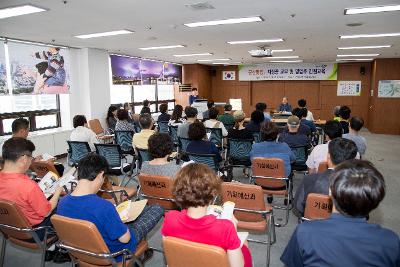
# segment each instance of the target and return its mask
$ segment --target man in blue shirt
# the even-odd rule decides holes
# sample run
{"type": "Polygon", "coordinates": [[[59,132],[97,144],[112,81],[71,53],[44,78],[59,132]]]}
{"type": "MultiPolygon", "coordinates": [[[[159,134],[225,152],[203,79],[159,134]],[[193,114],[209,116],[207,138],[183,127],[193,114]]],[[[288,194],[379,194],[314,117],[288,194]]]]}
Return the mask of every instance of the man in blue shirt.
{"type": "MultiPolygon", "coordinates": [[[[106,200],[97,196],[96,194],[103,184],[105,174],[108,170],[108,164],[105,158],[94,153],[90,153],[79,162],[78,173],[78,184],[75,190],[71,194],[62,198],[58,205],[57,214],[71,218],[85,220],[94,223],[112,254],[123,249],[128,249],[132,252],[136,251],[136,247],[140,240],[144,239],[147,234],[156,225],[163,215],[163,209],[158,205],[147,206],[136,220],[126,225],[121,220],[113,204],[106,200]]],[[[122,256],[115,258],[118,262],[122,260],[122,256]]]]}
{"type": "Polygon", "coordinates": [[[324,220],[307,221],[298,225],[281,257],[281,261],[288,267],[309,266],[330,266],[345,267],[372,266],[393,267],[400,266],[400,241],[398,235],[392,231],[375,224],[367,223],[366,216],[377,207],[385,195],[385,183],[382,175],[370,162],[352,159],[344,162],[337,166],[330,179],[330,194],[333,200],[333,209],[331,218],[324,220]]]}
{"type": "Polygon", "coordinates": [[[288,119],[287,124],[288,130],[287,132],[285,131],[281,133],[279,137],[279,141],[287,143],[289,147],[310,146],[310,140],[308,136],[300,132],[299,133],[300,122],[299,118],[296,116],[291,115],[288,119]]]}
{"type": "Polygon", "coordinates": [[[279,105],[278,110],[280,112],[292,112],[292,108],[291,106],[288,102],[288,98],[285,96],[284,98],[283,96],[282,103],[279,105]]]}
{"type": "Polygon", "coordinates": [[[198,92],[197,88],[192,88],[192,93],[189,97],[189,105],[192,105],[195,101],[196,100],[198,99],[198,92]]]}

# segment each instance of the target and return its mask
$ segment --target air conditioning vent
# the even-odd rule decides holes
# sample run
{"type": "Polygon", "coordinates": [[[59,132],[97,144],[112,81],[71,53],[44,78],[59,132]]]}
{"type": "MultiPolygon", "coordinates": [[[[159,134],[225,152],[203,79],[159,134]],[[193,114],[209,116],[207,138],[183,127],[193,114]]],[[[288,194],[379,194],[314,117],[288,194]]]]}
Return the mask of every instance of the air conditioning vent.
{"type": "Polygon", "coordinates": [[[202,10],[215,9],[210,3],[206,2],[198,2],[200,3],[189,4],[185,4],[186,7],[192,10],[197,11],[202,10]]]}

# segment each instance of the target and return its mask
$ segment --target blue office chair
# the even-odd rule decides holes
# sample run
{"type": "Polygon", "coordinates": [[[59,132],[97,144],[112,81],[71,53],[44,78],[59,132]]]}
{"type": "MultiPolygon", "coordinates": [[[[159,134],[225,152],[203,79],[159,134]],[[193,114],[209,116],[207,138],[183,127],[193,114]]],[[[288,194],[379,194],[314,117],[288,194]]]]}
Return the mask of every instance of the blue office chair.
{"type": "Polygon", "coordinates": [[[89,153],[91,152],[90,146],[89,146],[88,142],[71,141],[67,141],[69,149],[68,150],[68,155],[67,159],[69,167],[70,166],[77,166],[78,162],[83,158],[89,153]]]}
{"type": "Polygon", "coordinates": [[[222,129],[220,128],[206,128],[206,132],[210,134],[209,141],[213,142],[219,149],[223,149],[223,140],[222,129]]]}
{"type": "Polygon", "coordinates": [[[253,133],[254,142],[257,143],[261,142],[261,133],[259,132],[253,132],[252,135],[253,133]]]}
{"type": "Polygon", "coordinates": [[[228,138],[227,145],[227,158],[230,166],[235,167],[244,167],[248,168],[251,167],[250,154],[251,148],[252,150],[253,140],[251,139],[234,139],[228,138]]]}
{"type": "Polygon", "coordinates": [[[175,146],[178,146],[179,144],[177,132],[178,128],[178,126],[175,126],[169,125],[168,128],[169,133],[173,142],[175,146]]]}
{"type": "Polygon", "coordinates": [[[123,154],[125,154],[134,155],[135,153],[134,149],[132,145],[132,138],[134,134],[134,132],[132,131],[115,131],[115,138],[116,144],[118,144],[121,148],[123,154]]]}
{"type": "Polygon", "coordinates": [[[294,163],[291,164],[292,170],[296,171],[303,172],[307,171],[308,167],[307,168],[306,162],[308,158],[308,152],[309,146],[307,145],[305,146],[290,146],[290,148],[295,155],[296,159],[294,163]]]}
{"type": "Polygon", "coordinates": [[[217,172],[219,171],[219,164],[217,161],[216,155],[214,154],[206,154],[188,153],[189,152],[185,153],[188,155],[189,159],[197,163],[201,163],[206,165],[217,172]]]}
{"type": "Polygon", "coordinates": [[[153,159],[147,149],[142,149],[136,148],[137,154],[138,163],[137,161],[138,169],[141,169],[142,163],[145,161],[149,161],[153,159]]]}
{"type": "Polygon", "coordinates": [[[169,127],[168,122],[164,121],[161,121],[157,123],[158,125],[158,132],[161,133],[169,133],[169,127]]]}
{"type": "Polygon", "coordinates": [[[235,124],[230,124],[226,123],[228,124],[224,124],[225,129],[229,132],[229,130],[233,129],[235,124]]]}

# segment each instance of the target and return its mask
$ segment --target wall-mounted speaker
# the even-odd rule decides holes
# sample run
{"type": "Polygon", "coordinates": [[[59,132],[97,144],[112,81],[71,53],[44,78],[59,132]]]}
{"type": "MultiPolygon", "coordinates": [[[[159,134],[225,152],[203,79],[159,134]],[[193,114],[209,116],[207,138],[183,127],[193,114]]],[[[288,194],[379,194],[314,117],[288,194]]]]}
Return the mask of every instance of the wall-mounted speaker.
{"type": "Polygon", "coordinates": [[[365,75],[366,71],[365,67],[363,66],[361,67],[360,68],[360,73],[361,75],[365,75]]]}
{"type": "Polygon", "coordinates": [[[211,77],[215,77],[217,72],[216,71],[215,69],[211,69],[209,70],[209,74],[211,77]]]}

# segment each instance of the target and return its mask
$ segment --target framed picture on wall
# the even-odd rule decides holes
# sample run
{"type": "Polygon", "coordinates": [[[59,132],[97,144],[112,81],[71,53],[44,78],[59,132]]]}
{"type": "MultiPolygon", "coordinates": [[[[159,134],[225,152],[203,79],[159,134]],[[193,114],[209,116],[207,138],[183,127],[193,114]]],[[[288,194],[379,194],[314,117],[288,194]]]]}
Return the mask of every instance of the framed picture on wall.
{"type": "Polygon", "coordinates": [[[380,80],[378,86],[378,97],[382,97],[399,98],[400,96],[400,80],[380,80]]]}

